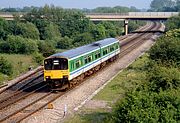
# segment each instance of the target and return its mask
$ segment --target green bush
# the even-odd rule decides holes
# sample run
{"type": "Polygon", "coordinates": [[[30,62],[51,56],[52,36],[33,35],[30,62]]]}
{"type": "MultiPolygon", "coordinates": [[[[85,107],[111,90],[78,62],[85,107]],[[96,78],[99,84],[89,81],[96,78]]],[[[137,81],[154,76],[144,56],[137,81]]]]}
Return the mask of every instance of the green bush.
{"type": "Polygon", "coordinates": [[[47,41],[46,41],[40,40],[42,41],[38,41],[38,46],[39,52],[43,54],[44,57],[47,57],[55,53],[55,48],[53,42],[47,41]]]}
{"type": "Polygon", "coordinates": [[[0,45],[0,52],[3,53],[10,53],[25,54],[30,54],[34,52],[38,52],[38,47],[36,42],[30,39],[26,39],[19,36],[8,36],[7,41],[5,42],[1,42],[0,45]]]}
{"type": "Polygon", "coordinates": [[[163,123],[167,122],[178,123],[180,120],[180,103],[179,90],[169,90],[171,91],[166,91],[158,93],[151,93],[143,91],[141,91],[129,92],[124,99],[118,102],[114,111],[112,115],[108,118],[107,119],[108,122],[121,123],[131,123],[129,122],[136,123],[150,123],[148,122],[156,123],[158,122],[163,123]]]}
{"type": "Polygon", "coordinates": [[[180,28],[180,15],[178,16],[174,16],[169,19],[168,20],[166,23],[166,30],[171,30],[180,28]]]}
{"type": "Polygon", "coordinates": [[[166,31],[166,36],[169,37],[179,37],[180,39],[180,29],[174,29],[172,30],[171,30],[167,32],[166,31]]]}
{"type": "Polygon", "coordinates": [[[158,92],[161,90],[165,90],[169,89],[176,88],[180,87],[180,72],[178,68],[168,67],[161,66],[155,65],[153,66],[152,67],[152,68],[148,71],[147,76],[149,82],[148,83],[150,90],[158,92]]]}
{"type": "Polygon", "coordinates": [[[172,37],[168,37],[164,36],[160,38],[159,38],[157,42],[151,49],[149,53],[150,53],[150,59],[154,60],[158,62],[158,61],[164,64],[171,64],[173,65],[174,63],[178,65],[180,65],[180,43],[179,38],[172,37]]]}
{"type": "Polygon", "coordinates": [[[44,64],[43,63],[44,58],[42,54],[38,53],[34,53],[33,56],[33,58],[34,62],[38,63],[40,65],[44,64]]]}
{"type": "Polygon", "coordinates": [[[1,56],[0,59],[0,72],[7,75],[12,75],[13,72],[11,63],[8,62],[5,58],[1,56]]]}

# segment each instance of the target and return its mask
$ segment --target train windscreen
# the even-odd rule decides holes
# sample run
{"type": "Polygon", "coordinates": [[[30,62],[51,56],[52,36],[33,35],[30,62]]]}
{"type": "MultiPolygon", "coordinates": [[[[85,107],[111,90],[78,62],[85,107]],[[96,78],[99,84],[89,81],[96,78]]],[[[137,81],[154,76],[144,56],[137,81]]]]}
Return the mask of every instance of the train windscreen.
{"type": "Polygon", "coordinates": [[[51,59],[46,59],[44,62],[44,66],[45,70],[67,70],[68,68],[68,60],[64,58],[53,58],[51,59]]]}

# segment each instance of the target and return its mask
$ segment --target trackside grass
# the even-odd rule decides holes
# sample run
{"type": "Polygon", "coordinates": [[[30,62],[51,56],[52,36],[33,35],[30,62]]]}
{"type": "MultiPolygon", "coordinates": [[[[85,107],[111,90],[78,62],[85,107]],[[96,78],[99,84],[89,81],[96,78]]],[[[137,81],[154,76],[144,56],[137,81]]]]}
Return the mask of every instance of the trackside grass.
{"type": "Polygon", "coordinates": [[[30,55],[13,54],[0,54],[0,58],[2,56],[6,59],[12,64],[13,70],[13,74],[10,76],[5,75],[0,73],[0,84],[2,84],[2,82],[9,80],[10,80],[23,73],[29,70],[28,69],[31,65],[34,68],[38,66],[37,63],[34,62],[32,56],[30,55]]]}
{"type": "Polygon", "coordinates": [[[132,89],[137,87],[138,85],[143,83],[146,80],[145,67],[148,60],[147,54],[144,55],[136,60],[136,61],[127,68],[120,73],[102,90],[91,100],[96,100],[103,101],[107,102],[107,103],[106,107],[102,108],[95,108],[97,109],[91,108],[86,108],[85,106],[80,109],[72,118],[67,119],[66,123],[91,123],[95,122],[97,123],[101,123],[105,120],[106,116],[108,116],[110,111],[112,110],[107,107],[111,107],[115,106],[115,102],[125,96],[125,92],[132,89]]]}

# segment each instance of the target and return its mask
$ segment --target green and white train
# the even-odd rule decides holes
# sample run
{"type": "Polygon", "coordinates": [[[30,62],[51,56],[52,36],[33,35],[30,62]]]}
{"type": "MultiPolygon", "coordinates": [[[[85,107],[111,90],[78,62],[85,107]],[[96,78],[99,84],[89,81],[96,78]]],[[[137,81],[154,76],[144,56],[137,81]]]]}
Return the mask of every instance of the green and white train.
{"type": "Polygon", "coordinates": [[[44,81],[48,83],[51,87],[67,85],[71,86],[70,85],[82,80],[85,76],[90,75],[95,72],[97,71],[104,66],[108,61],[112,61],[117,57],[120,52],[120,45],[118,40],[114,38],[108,38],[103,40],[102,40],[83,46],[70,50],[60,53],[55,54],[49,57],[44,60],[44,81]]]}

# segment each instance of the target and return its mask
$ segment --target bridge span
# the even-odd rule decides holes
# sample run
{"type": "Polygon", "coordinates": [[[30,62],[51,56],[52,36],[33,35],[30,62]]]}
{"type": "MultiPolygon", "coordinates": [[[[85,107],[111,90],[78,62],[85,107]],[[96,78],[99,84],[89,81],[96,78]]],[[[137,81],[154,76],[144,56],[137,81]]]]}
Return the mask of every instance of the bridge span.
{"type": "Polygon", "coordinates": [[[90,20],[95,21],[112,21],[127,20],[166,20],[171,17],[174,16],[176,16],[180,13],[178,12],[129,12],[127,13],[88,13],[84,15],[87,15],[85,16],[90,18],[90,20]]]}
{"type": "Polygon", "coordinates": [[[87,12],[86,17],[90,18],[90,20],[95,21],[119,21],[123,20],[124,22],[124,30],[126,36],[128,33],[128,20],[166,20],[171,17],[174,16],[176,16],[180,13],[178,12],[129,12],[127,13],[88,13],[87,12]]]}
{"type": "MultiPolygon", "coordinates": [[[[129,34],[128,33],[128,20],[166,20],[171,17],[174,16],[176,16],[180,13],[178,12],[130,12],[126,13],[87,13],[84,15],[90,19],[90,20],[95,21],[119,21],[123,20],[124,21],[124,25],[125,35],[129,34]]],[[[0,13],[0,17],[5,18],[7,20],[13,20],[14,18],[13,14],[9,13],[0,13]]],[[[21,17],[24,15],[22,13],[18,15],[21,17]]]]}

